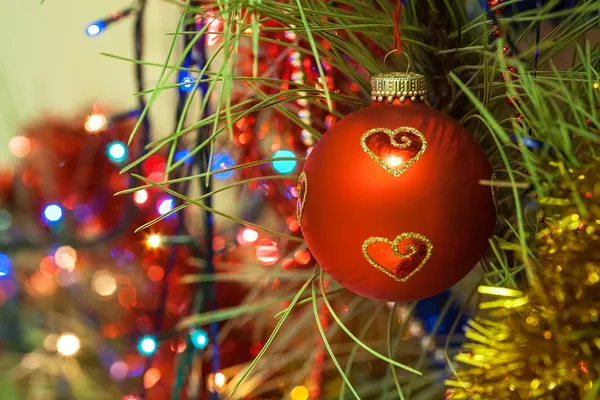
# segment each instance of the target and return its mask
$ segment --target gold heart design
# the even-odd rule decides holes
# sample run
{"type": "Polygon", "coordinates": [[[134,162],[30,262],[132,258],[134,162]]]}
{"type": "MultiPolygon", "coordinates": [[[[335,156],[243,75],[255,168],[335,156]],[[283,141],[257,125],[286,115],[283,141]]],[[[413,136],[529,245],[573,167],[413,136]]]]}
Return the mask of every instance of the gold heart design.
{"type": "Polygon", "coordinates": [[[392,241],[386,238],[378,237],[371,237],[365,240],[362,246],[362,252],[364,257],[371,265],[397,281],[401,282],[405,282],[422,268],[431,257],[433,246],[427,237],[417,233],[410,232],[400,234],[392,241]]]}
{"type": "Polygon", "coordinates": [[[399,176],[404,172],[423,155],[427,147],[427,142],[423,134],[416,129],[404,126],[393,130],[385,128],[376,128],[370,129],[361,136],[361,145],[365,152],[386,170],[395,177],[399,176]]]}
{"type": "Polygon", "coordinates": [[[304,171],[300,174],[297,186],[297,200],[296,215],[298,223],[301,228],[302,225],[302,214],[304,209],[306,197],[307,196],[308,184],[306,173],[304,171]]]}

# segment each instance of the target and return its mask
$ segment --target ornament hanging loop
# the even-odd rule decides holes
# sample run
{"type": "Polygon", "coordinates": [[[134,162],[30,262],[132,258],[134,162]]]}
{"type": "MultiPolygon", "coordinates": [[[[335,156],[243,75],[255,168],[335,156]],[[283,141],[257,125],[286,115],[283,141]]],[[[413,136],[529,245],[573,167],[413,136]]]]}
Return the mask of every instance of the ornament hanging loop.
{"type": "MultiPolygon", "coordinates": [[[[394,49],[392,50],[391,50],[385,55],[384,60],[384,68],[386,73],[388,73],[387,64],[386,65],[387,59],[391,54],[399,52],[398,51],[398,49],[394,49]]],[[[411,61],[410,57],[407,52],[402,52],[401,55],[404,55],[407,59],[407,68],[405,73],[408,73],[410,69],[411,65],[411,61]]]]}

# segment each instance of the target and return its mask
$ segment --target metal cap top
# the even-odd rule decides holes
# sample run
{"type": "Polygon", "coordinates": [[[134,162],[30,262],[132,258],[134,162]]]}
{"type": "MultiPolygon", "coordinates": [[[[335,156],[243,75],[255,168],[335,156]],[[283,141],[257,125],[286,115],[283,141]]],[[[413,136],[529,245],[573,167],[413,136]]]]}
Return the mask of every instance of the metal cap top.
{"type": "Polygon", "coordinates": [[[413,102],[418,100],[423,101],[426,99],[426,92],[424,76],[416,73],[403,73],[395,72],[393,73],[384,73],[375,75],[371,78],[372,96],[372,101],[376,101],[381,102],[385,100],[391,103],[397,97],[402,103],[409,99],[413,102]]]}

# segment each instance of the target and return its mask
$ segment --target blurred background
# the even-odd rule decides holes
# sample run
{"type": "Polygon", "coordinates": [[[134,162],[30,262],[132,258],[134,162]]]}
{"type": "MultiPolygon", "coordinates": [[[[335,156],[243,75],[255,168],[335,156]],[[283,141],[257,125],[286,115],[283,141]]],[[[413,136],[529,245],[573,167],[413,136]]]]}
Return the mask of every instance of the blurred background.
{"type": "MultiPolygon", "coordinates": [[[[127,18],[112,25],[109,30],[95,38],[89,38],[85,31],[89,23],[125,7],[131,3],[120,0],[108,0],[100,2],[88,2],[64,0],[39,2],[34,0],[18,1],[2,0],[0,7],[0,31],[3,38],[0,42],[0,157],[3,163],[14,158],[7,145],[10,138],[15,135],[23,124],[50,113],[67,114],[77,111],[98,101],[118,110],[136,108],[134,71],[132,64],[101,55],[107,53],[132,58],[134,53],[133,31],[134,19],[127,18]]],[[[164,61],[172,40],[168,33],[172,33],[177,23],[180,7],[163,1],[149,1],[144,22],[146,60],[160,63],[164,61]]],[[[169,132],[172,128],[175,116],[172,110],[176,97],[176,91],[167,91],[158,100],[157,105],[151,111],[155,132],[169,132]]],[[[161,70],[155,68],[148,68],[146,82],[151,88],[161,70]]]]}

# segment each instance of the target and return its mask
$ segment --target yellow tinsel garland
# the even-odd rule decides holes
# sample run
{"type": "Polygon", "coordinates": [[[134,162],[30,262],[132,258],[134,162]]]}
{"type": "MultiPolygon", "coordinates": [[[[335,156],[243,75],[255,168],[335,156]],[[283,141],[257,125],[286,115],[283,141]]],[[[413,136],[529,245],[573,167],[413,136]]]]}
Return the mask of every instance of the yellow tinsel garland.
{"type": "Polygon", "coordinates": [[[469,340],[455,359],[463,365],[454,379],[445,382],[449,387],[448,398],[481,400],[542,398],[571,400],[600,398],[598,388],[600,384],[600,240],[600,161],[594,160],[581,168],[567,169],[561,164],[555,163],[558,172],[555,185],[547,189],[551,196],[540,199],[544,229],[537,234],[536,258],[528,261],[529,288],[523,292],[511,289],[481,286],[479,291],[487,296],[479,308],[486,317],[469,321],[466,335],[469,340]]]}

